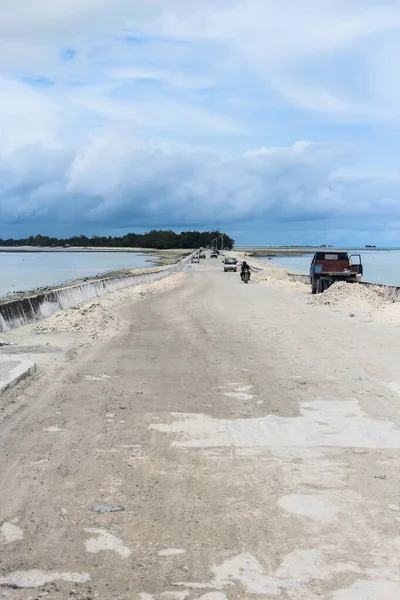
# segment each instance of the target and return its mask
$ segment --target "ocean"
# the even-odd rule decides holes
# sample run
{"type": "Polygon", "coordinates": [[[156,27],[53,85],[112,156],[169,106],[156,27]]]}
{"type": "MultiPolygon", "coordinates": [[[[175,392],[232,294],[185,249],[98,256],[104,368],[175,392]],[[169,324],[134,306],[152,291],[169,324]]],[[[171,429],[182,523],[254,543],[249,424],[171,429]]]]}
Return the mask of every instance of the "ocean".
{"type": "MultiPolygon", "coordinates": [[[[383,284],[387,285],[400,286],[400,250],[364,251],[357,251],[353,250],[348,253],[357,253],[361,254],[364,270],[363,281],[383,284]]],[[[273,263],[291,271],[297,273],[308,274],[312,258],[312,254],[289,256],[280,256],[272,259],[273,263]]],[[[260,259],[268,261],[268,258],[264,257],[260,259]]]]}
{"type": "Polygon", "coordinates": [[[10,251],[4,252],[5,249],[0,247],[0,298],[15,292],[32,290],[41,287],[62,285],[68,282],[87,277],[93,277],[99,274],[105,274],[120,269],[148,268],[155,266],[148,262],[150,255],[141,253],[126,251],[109,252],[105,251],[98,252],[94,251],[50,251],[33,248],[23,252],[10,251]]]}

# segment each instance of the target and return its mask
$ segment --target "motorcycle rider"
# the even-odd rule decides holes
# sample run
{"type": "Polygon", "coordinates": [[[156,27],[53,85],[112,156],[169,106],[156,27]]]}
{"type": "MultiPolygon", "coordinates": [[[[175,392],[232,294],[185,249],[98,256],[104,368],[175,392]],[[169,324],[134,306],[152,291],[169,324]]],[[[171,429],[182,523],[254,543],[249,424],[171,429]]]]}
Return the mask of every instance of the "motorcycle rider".
{"type": "Polygon", "coordinates": [[[244,262],[243,260],[241,267],[241,279],[243,280],[244,273],[247,271],[250,279],[250,275],[251,275],[250,271],[250,267],[245,260],[244,262]]]}

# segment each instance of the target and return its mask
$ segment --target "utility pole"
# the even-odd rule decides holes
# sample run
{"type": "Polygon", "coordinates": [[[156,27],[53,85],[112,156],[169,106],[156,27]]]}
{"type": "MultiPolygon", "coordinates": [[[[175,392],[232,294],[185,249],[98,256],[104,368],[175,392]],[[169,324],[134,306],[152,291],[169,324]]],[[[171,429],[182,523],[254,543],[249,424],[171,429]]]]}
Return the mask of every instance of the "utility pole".
{"type": "Polygon", "coordinates": [[[218,240],[221,239],[221,251],[223,251],[224,247],[224,234],[223,234],[213,239],[210,244],[211,248],[213,251],[217,251],[218,249],[218,240]]]}

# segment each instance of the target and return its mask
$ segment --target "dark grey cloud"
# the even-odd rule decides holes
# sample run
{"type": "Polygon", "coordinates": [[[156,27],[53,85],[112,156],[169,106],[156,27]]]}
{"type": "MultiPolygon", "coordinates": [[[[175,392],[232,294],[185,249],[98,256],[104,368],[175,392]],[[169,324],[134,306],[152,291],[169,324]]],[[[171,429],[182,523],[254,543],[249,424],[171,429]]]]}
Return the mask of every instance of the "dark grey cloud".
{"type": "Polygon", "coordinates": [[[375,221],[400,220],[399,183],[397,179],[369,178],[345,175],[343,169],[347,157],[337,147],[326,144],[298,143],[288,148],[264,148],[233,158],[205,152],[183,150],[136,138],[119,126],[102,131],[86,146],[80,149],[46,149],[32,145],[0,159],[0,209],[3,230],[20,231],[21,235],[43,231],[54,234],[119,230],[156,227],[208,227],[217,225],[248,233],[258,231],[292,231],[304,236],[311,225],[314,230],[326,230],[327,224],[334,230],[341,223],[344,229],[360,230],[375,221]]]}

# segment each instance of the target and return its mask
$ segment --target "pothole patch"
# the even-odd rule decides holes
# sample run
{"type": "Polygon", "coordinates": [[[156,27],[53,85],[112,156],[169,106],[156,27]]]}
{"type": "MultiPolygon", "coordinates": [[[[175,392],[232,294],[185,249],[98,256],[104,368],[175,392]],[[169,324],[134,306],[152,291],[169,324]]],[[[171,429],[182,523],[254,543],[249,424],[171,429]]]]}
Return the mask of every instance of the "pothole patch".
{"type": "Polygon", "coordinates": [[[8,544],[16,542],[22,540],[24,536],[23,530],[15,523],[19,521],[13,520],[15,521],[7,522],[3,523],[0,529],[0,539],[3,543],[8,544]]]}
{"type": "Polygon", "coordinates": [[[18,588],[38,588],[46,584],[59,580],[75,583],[85,583],[90,580],[90,575],[87,573],[61,572],[53,571],[44,571],[36,569],[21,571],[16,571],[0,578],[0,585],[18,588]]]}
{"type": "Polygon", "coordinates": [[[183,549],[171,548],[165,548],[167,549],[163,549],[158,552],[158,556],[168,556],[184,554],[187,551],[183,549]]]}
{"type": "Polygon", "coordinates": [[[86,550],[91,553],[97,553],[103,551],[114,551],[124,558],[130,557],[131,551],[124,543],[121,539],[110,533],[106,530],[98,528],[86,528],[86,532],[95,534],[98,537],[93,537],[86,541],[86,550]]]}

